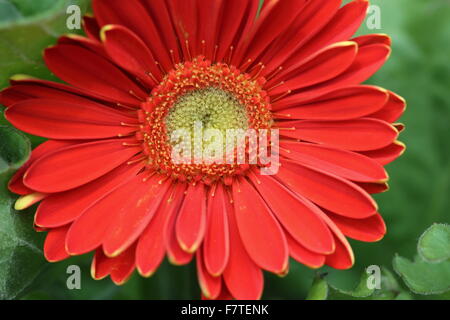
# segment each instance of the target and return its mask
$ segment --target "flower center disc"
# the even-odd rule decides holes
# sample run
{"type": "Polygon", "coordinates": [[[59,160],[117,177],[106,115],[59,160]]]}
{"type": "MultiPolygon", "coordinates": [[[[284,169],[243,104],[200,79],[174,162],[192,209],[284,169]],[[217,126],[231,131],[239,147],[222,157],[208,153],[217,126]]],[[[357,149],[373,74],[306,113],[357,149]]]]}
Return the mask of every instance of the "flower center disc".
{"type": "Polygon", "coordinates": [[[210,129],[218,130],[224,138],[228,131],[234,129],[269,129],[272,124],[272,117],[270,111],[270,103],[267,93],[261,88],[266,79],[262,78],[253,79],[250,75],[241,72],[234,67],[221,63],[213,64],[202,57],[197,57],[192,61],[179,64],[167,74],[161,83],[153,89],[151,97],[142,105],[143,135],[145,151],[149,159],[149,167],[162,173],[166,173],[176,178],[189,180],[194,179],[213,180],[241,173],[249,168],[245,165],[222,163],[180,163],[173,160],[172,149],[180,144],[179,132],[184,132],[183,143],[189,143],[192,150],[198,149],[203,150],[212,144],[220,143],[225,150],[225,139],[219,141],[211,140],[198,146],[199,139],[195,139],[196,130],[204,131],[210,129]]]}

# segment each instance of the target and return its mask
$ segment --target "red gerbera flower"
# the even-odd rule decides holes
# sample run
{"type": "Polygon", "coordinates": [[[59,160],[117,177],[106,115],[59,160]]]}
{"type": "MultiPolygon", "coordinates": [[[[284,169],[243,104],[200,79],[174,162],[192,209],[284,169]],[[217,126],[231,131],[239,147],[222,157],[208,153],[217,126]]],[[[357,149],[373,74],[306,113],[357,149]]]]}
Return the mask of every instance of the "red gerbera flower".
{"type": "Polygon", "coordinates": [[[403,126],[393,124],[404,112],[405,102],[399,96],[382,88],[361,84],[382,66],[391,52],[389,36],[378,34],[351,38],[366,16],[368,1],[356,0],[341,8],[341,0],[266,0],[258,14],[259,0],[108,0],[93,0],[94,17],[84,19],[87,37],[65,36],[45,52],[45,60],[50,70],[68,85],[28,78],[13,78],[12,86],[2,91],[0,102],[7,106],[5,116],[14,126],[31,134],[51,139],[34,149],[30,161],[10,180],[10,190],[22,196],[15,205],[19,210],[41,200],[35,218],[36,228],[48,232],[44,247],[45,255],[50,262],[96,250],[91,273],[97,280],[109,275],[116,284],[124,283],[136,267],[142,276],[153,275],[166,253],[171,262],[180,265],[189,263],[195,254],[200,285],[206,298],[260,299],[263,288],[263,269],[280,275],[288,272],[288,257],[314,268],[325,264],[340,270],[353,266],[354,257],[346,237],[368,242],[380,240],[385,233],[385,225],[370,194],[386,191],[388,177],[383,166],[397,158],[405,149],[396,139],[403,126]],[[172,142],[168,140],[169,131],[192,125],[194,119],[204,119],[208,126],[222,130],[229,128],[279,129],[281,137],[279,151],[281,167],[276,175],[260,175],[260,165],[175,164],[171,158],[172,142]]]}

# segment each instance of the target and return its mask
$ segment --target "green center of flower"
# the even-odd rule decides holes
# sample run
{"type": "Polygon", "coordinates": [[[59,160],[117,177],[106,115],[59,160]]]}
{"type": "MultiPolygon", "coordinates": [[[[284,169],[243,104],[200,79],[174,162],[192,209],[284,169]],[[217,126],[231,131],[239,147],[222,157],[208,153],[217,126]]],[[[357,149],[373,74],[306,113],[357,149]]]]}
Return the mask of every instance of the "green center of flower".
{"type": "MultiPolygon", "coordinates": [[[[191,91],[179,98],[169,112],[165,122],[170,143],[174,144],[179,143],[179,139],[173,139],[174,134],[183,130],[190,137],[192,145],[196,130],[202,130],[202,134],[211,129],[215,129],[221,132],[222,136],[226,138],[227,130],[235,129],[241,129],[245,130],[249,128],[246,110],[233,95],[221,89],[213,87],[207,87],[207,88],[191,91]]],[[[215,141],[209,141],[209,143],[203,143],[204,148],[215,141]]],[[[219,143],[224,143],[224,140],[219,143]]]]}

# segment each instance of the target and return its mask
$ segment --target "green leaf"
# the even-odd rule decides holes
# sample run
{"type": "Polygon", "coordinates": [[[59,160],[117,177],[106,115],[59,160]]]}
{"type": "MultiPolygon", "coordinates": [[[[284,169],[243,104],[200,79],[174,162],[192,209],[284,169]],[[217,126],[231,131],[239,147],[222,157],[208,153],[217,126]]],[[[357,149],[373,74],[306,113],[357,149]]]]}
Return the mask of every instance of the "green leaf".
{"type": "Polygon", "coordinates": [[[20,132],[12,127],[6,126],[0,126],[0,174],[3,174],[11,170],[16,170],[25,163],[28,159],[31,149],[30,143],[28,139],[20,132]]]}
{"type": "Polygon", "coordinates": [[[0,285],[0,299],[13,299],[24,293],[39,273],[44,263],[43,255],[41,249],[41,236],[33,230],[33,215],[28,211],[19,213],[13,209],[13,205],[16,199],[7,189],[7,183],[11,175],[11,169],[15,169],[25,162],[28,158],[30,153],[30,146],[26,137],[18,132],[14,129],[7,127],[0,127],[0,159],[2,162],[2,174],[0,174],[0,285]]]}
{"type": "Polygon", "coordinates": [[[424,295],[444,293],[450,290],[450,261],[447,261],[439,263],[429,263],[418,258],[414,262],[399,256],[395,256],[393,263],[394,269],[403,279],[412,292],[424,295]]]}
{"type": "Polygon", "coordinates": [[[42,58],[42,51],[48,46],[56,43],[57,36],[67,33],[72,33],[78,30],[68,30],[65,20],[69,17],[66,13],[67,7],[72,4],[79,5],[84,13],[88,5],[88,0],[0,0],[0,88],[6,87],[10,76],[18,73],[23,74],[28,74],[40,78],[51,79],[55,79],[48,70],[45,65],[42,58]]]}
{"type": "Polygon", "coordinates": [[[366,298],[370,298],[374,293],[375,289],[369,288],[368,283],[370,275],[371,276],[368,272],[363,272],[359,282],[353,290],[342,290],[330,285],[330,291],[329,296],[330,300],[351,300],[356,299],[358,300],[366,298]]]}
{"type": "Polygon", "coordinates": [[[326,300],[328,296],[328,286],[327,282],[322,275],[317,275],[313,282],[313,283],[307,296],[306,300],[326,300]]]}
{"type": "Polygon", "coordinates": [[[450,259],[450,226],[443,224],[434,224],[427,230],[423,234],[420,238],[418,244],[418,252],[425,261],[432,263],[438,263],[450,259]]]}

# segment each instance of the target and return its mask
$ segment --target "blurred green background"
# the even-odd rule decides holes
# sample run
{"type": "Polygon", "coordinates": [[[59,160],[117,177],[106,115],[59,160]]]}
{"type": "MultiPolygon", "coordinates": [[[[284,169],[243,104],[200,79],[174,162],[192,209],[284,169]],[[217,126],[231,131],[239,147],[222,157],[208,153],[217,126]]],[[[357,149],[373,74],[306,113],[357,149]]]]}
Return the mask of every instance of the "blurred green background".
{"type": "MultiPolygon", "coordinates": [[[[450,0],[373,0],[381,9],[381,30],[369,30],[365,23],[359,34],[386,33],[393,38],[393,52],[389,62],[368,82],[388,88],[403,96],[408,102],[408,108],[401,121],[407,125],[400,138],[408,147],[407,152],[396,162],[388,166],[391,179],[389,192],[375,196],[388,227],[388,234],[381,242],[371,244],[352,242],[356,258],[356,267],[347,271],[340,271],[324,268],[318,272],[328,272],[327,280],[333,285],[343,289],[349,289],[355,286],[365,268],[370,265],[380,265],[392,271],[392,261],[396,253],[412,259],[416,254],[417,239],[433,222],[450,223],[450,191],[450,0]]],[[[90,278],[90,256],[73,258],[57,264],[42,263],[43,270],[34,269],[35,274],[27,281],[33,284],[25,290],[18,290],[16,297],[28,299],[181,299],[199,298],[194,266],[174,267],[165,262],[158,272],[150,279],[144,279],[135,274],[128,283],[121,287],[114,286],[109,279],[95,281],[90,278]],[[80,265],[82,270],[82,290],[66,290],[66,267],[72,264],[80,265]]],[[[88,7],[89,1],[45,0],[41,1],[23,0],[0,0],[0,87],[6,87],[8,76],[21,73],[52,79],[42,62],[41,55],[42,49],[55,42],[58,35],[69,32],[64,27],[65,9],[69,2],[80,4],[84,12],[88,7]]],[[[284,278],[266,275],[264,299],[304,299],[317,271],[310,270],[292,261],[290,273],[284,278]]],[[[427,298],[449,299],[449,294],[427,296],[427,298]]],[[[21,221],[31,222],[31,218],[21,217],[21,221]]],[[[425,296],[410,295],[410,297],[420,299],[425,296]]],[[[6,121],[1,117],[0,124],[6,121]]],[[[39,140],[32,140],[35,145],[39,140]]]]}

